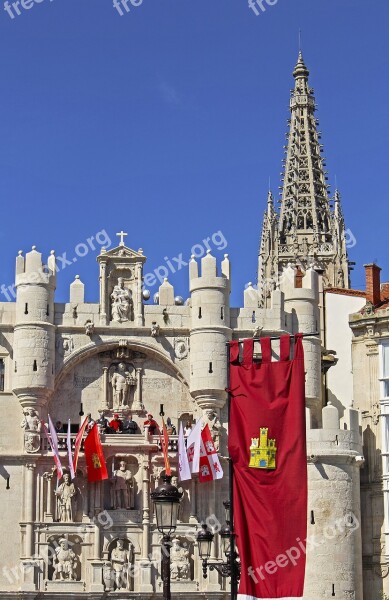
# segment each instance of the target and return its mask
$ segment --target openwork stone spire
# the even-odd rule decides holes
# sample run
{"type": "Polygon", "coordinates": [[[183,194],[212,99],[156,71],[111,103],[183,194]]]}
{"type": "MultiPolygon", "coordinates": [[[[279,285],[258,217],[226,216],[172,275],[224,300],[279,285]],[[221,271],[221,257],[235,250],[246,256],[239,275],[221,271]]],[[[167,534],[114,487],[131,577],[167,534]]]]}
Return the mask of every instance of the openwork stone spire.
{"type": "Polygon", "coordinates": [[[317,128],[318,122],[315,117],[316,103],[308,81],[309,73],[300,50],[297,64],[294,70],[295,86],[291,93],[290,107],[291,115],[285,150],[281,204],[279,216],[274,209],[272,196],[265,215],[260,248],[258,281],[263,288],[264,300],[267,294],[265,290],[275,286],[284,267],[289,263],[299,265],[303,271],[313,263],[323,271],[324,285],[330,287],[349,287],[349,271],[347,251],[345,241],[344,219],[340,205],[340,196],[337,191],[333,210],[328,192],[327,179],[320,141],[321,135],[317,128]]]}

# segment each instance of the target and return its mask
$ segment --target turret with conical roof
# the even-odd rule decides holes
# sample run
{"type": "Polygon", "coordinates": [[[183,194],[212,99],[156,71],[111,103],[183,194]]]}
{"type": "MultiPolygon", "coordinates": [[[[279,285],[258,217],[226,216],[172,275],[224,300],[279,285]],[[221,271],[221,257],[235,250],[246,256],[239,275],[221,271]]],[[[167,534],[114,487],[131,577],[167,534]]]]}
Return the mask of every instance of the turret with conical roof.
{"type": "MultiPolygon", "coordinates": [[[[270,279],[277,280],[284,267],[289,263],[299,264],[304,271],[313,261],[323,272],[324,285],[334,287],[349,287],[349,272],[347,251],[344,240],[344,219],[337,206],[340,197],[335,198],[335,212],[331,207],[324,161],[320,142],[321,134],[318,130],[318,122],[315,116],[316,105],[313,90],[309,85],[309,73],[300,50],[297,63],[293,73],[295,85],[291,93],[290,105],[291,115],[285,150],[286,157],[284,161],[280,212],[279,216],[274,210],[270,216],[269,200],[263,229],[259,257],[259,269],[258,278],[260,288],[268,288],[264,284],[270,279]]],[[[262,300],[266,301],[265,293],[262,300]]]]}

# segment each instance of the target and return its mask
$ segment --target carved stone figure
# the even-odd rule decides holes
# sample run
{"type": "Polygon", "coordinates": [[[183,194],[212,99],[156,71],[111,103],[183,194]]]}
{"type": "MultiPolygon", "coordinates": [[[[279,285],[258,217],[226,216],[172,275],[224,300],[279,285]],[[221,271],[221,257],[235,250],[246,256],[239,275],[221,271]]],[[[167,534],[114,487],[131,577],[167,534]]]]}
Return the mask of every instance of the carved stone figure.
{"type": "Polygon", "coordinates": [[[38,432],[38,434],[41,430],[41,422],[39,418],[38,412],[33,408],[27,408],[23,410],[24,417],[22,421],[21,426],[23,428],[27,431],[38,432]]]}
{"type": "Polygon", "coordinates": [[[129,566],[131,562],[131,551],[125,550],[124,545],[124,540],[120,539],[117,542],[116,548],[113,549],[111,555],[111,561],[115,579],[115,589],[118,590],[125,588],[129,589],[129,566]]]}
{"type": "Polygon", "coordinates": [[[342,269],[340,268],[338,269],[337,278],[337,287],[343,288],[344,286],[345,281],[344,280],[344,274],[342,269]]]}
{"type": "Polygon", "coordinates": [[[73,498],[76,494],[76,490],[74,484],[70,480],[70,475],[66,472],[63,477],[63,482],[54,492],[57,497],[57,508],[58,520],[61,522],[73,522],[73,498]]]}
{"type": "Polygon", "coordinates": [[[189,555],[189,551],[184,548],[180,546],[180,541],[176,538],[172,539],[171,556],[171,580],[174,581],[186,580],[190,579],[190,570],[189,555]]]}
{"type": "Polygon", "coordinates": [[[114,408],[119,408],[128,405],[129,386],[133,384],[133,378],[130,371],[129,371],[124,363],[120,363],[117,367],[117,370],[113,373],[111,381],[113,396],[113,400],[114,408]]]}
{"type": "Polygon", "coordinates": [[[76,577],[75,570],[77,562],[77,558],[75,554],[69,547],[68,541],[63,537],[59,542],[59,546],[55,550],[55,555],[53,560],[54,564],[54,580],[58,575],[60,580],[64,580],[67,579],[71,580],[75,580],[76,577]]]}
{"type": "Polygon", "coordinates": [[[152,337],[155,338],[159,336],[160,332],[160,327],[156,322],[152,322],[151,328],[150,332],[152,337]]]}
{"type": "Polygon", "coordinates": [[[131,314],[132,299],[132,295],[131,291],[124,287],[124,283],[123,278],[118,278],[118,284],[115,286],[111,295],[111,304],[112,320],[121,323],[130,320],[131,314]]]}
{"type": "Polygon", "coordinates": [[[135,504],[135,484],[132,472],[127,467],[126,463],[123,459],[119,464],[119,469],[115,471],[113,476],[110,481],[111,483],[111,505],[113,509],[124,508],[128,510],[133,509],[135,504]]]}
{"type": "Polygon", "coordinates": [[[105,589],[108,592],[113,590],[115,577],[114,576],[114,572],[112,568],[112,565],[110,561],[105,561],[103,567],[103,578],[105,589]]]}
{"type": "Polygon", "coordinates": [[[220,430],[222,426],[216,412],[212,409],[206,409],[204,416],[205,420],[205,424],[208,424],[214,443],[216,451],[219,451],[220,445],[220,430]]]}
{"type": "Polygon", "coordinates": [[[71,336],[65,336],[57,339],[56,348],[57,346],[58,352],[59,354],[65,357],[69,356],[72,353],[74,349],[74,344],[73,337],[71,336]]]}
{"type": "Polygon", "coordinates": [[[40,435],[41,427],[41,422],[38,413],[35,409],[31,408],[27,408],[23,410],[24,417],[21,423],[21,427],[25,429],[24,440],[25,450],[29,453],[34,453],[40,450],[41,439],[40,435]]]}
{"type": "Polygon", "coordinates": [[[87,320],[85,324],[85,331],[86,335],[91,336],[95,333],[94,332],[95,326],[93,322],[89,320],[87,320]]]}
{"type": "Polygon", "coordinates": [[[174,349],[175,351],[175,355],[178,360],[182,360],[188,356],[188,346],[186,340],[180,338],[175,341],[174,349]]]}

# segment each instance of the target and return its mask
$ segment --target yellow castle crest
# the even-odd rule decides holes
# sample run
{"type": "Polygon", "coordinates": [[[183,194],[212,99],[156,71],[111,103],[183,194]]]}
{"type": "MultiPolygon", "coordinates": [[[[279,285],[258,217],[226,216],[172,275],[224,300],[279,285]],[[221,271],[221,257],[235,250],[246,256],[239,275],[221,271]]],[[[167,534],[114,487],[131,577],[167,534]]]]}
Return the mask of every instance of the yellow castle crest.
{"type": "Polygon", "coordinates": [[[249,467],[260,469],[276,469],[276,439],[268,439],[268,428],[262,427],[260,429],[260,438],[252,438],[250,449],[250,460],[249,467]]]}

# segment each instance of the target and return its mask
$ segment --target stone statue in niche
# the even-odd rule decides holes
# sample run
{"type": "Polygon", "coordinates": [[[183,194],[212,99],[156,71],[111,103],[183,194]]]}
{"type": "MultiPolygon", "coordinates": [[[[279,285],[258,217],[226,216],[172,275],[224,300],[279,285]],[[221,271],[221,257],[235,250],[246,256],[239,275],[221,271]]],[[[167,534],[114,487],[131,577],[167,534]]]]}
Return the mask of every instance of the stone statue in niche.
{"type": "Polygon", "coordinates": [[[63,476],[63,482],[54,492],[57,498],[57,514],[59,522],[73,522],[73,499],[76,494],[76,489],[73,483],[71,483],[70,476],[67,472],[63,476]]]}
{"type": "Polygon", "coordinates": [[[132,561],[132,550],[131,545],[128,551],[124,548],[124,540],[118,538],[116,546],[112,551],[111,556],[111,561],[115,582],[115,590],[125,589],[129,589],[130,580],[129,567],[132,561]]]}
{"type": "Polygon", "coordinates": [[[190,574],[189,551],[180,545],[180,542],[178,538],[174,538],[172,541],[171,554],[171,580],[175,581],[190,580],[190,574]]]}
{"type": "Polygon", "coordinates": [[[41,428],[41,423],[38,412],[33,408],[25,408],[23,411],[24,417],[21,423],[21,428],[24,428],[25,432],[24,437],[25,450],[29,453],[34,453],[40,450],[40,446],[41,440],[40,436],[41,428]]]}
{"type": "Polygon", "coordinates": [[[134,367],[131,365],[128,366],[122,362],[115,367],[111,367],[110,371],[111,375],[111,380],[113,400],[113,407],[116,409],[120,408],[124,406],[128,406],[129,398],[129,392],[130,386],[136,384],[136,380],[133,376],[134,367]]]}
{"type": "Polygon", "coordinates": [[[55,550],[55,555],[53,560],[54,566],[54,572],[53,579],[56,579],[58,575],[60,580],[75,580],[76,576],[75,569],[76,571],[77,559],[76,554],[69,547],[69,542],[65,538],[59,539],[59,546],[55,550]]]}
{"type": "Polygon", "coordinates": [[[125,288],[123,278],[119,277],[118,280],[118,284],[114,288],[111,294],[111,304],[112,320],[120,323],[128,321],[131,319],[132,300],[132,295],[131,291],[125,288]]]}
{"type": "Polygon", "coordinates": [[[123,508],[129,510],[134,508],[135,504],[135,481],[132,472],[127,467],[126,461],[122,460],[119,464],[119,469],[114,471],[113,476],[110,481],[111,485],[111,505],[112,509],[121,509],[123,508]]]}

